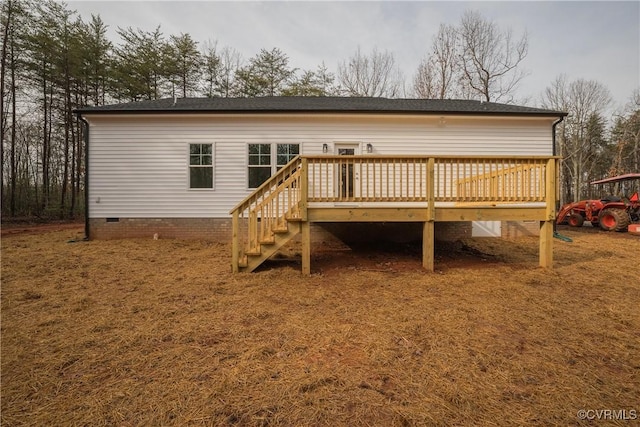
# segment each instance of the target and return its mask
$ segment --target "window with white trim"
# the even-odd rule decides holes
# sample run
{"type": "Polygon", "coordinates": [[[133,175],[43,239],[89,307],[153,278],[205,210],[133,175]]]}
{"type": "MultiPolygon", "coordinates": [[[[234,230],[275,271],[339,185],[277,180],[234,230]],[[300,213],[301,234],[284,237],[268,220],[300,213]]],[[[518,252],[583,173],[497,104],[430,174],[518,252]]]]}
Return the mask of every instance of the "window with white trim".
{"type": "Polygon", "coordinates": [[[249,144],[248,171],[248,184],[249,188],[256,188],[258,187],[271,176],[272,163],[271,160],[271,144],[249,144]]]}
{"type": "Polygon", "coordinates": [[[257,188],[274,174],[278,170],[290,162],[293,158],[299,154],[300,148],[300,144],[277,144],[264,143],[260,144],[249,144],[248,151],[248,188],[257,188]]]}
{"type": "Polygon", "coordinates": [[[276,165],[278,170],[290,162],[293,158],[299,154],[299,144],[277,144],[277,161],[276,165]]]}
{"type": "Polygon", "coordinates": [[[213,144],[189,144],[189,189],[213,189],[213,144]]]}

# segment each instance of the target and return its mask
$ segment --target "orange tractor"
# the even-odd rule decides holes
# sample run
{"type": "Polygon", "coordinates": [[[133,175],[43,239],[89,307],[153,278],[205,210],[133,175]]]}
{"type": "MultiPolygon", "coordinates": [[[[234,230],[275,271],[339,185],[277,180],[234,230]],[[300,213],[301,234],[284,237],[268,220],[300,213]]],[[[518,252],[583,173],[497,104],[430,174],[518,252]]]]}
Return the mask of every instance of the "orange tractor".
{"type": "MultiPolygon", "coordinates": [[[[567,223],[571,226],[575,227],[579,227],[583,225],[584,221],[590,221],[593,226],[598,226],[606,231],[624,231],[638,228],[637,223],[640,223],[640,200],[638,190],[628,198],[623,198],[615,196],[608,196],[601,199],[593,200],[584,200],[563,205],[558,214],[556,221],[557,224],[567,223]]],[[[627,181],[631,180],[640,179],[640,173],[632,173],[591,182],[592,185],[627,181]]]]}

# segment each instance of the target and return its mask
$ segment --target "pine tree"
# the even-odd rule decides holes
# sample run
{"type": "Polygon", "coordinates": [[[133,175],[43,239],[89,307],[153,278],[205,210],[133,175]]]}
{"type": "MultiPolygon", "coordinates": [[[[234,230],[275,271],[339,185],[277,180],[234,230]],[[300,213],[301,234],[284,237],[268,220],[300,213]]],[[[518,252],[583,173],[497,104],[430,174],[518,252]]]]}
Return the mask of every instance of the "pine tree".
{"type": "Polygon", "coordinates": [[[194,94],[198,90],[203,62],[203,58],[198,50],[197,43],[193,40],[189,34],[182,33],[178,36],[170,35],[170,41],[166,46],[165,61],[168,74],[172,83],[172,91],[174,95],[179,95],[184,98],[194,94]]]}
{"type": "Polygon", "coordinates": [[[124,42],[115,49],[116,58],[114,70],[115,74],[114,84],[112,89],[119,100],[129,101],[154,100],[171,93],[169,75],[166,58],[167,44],[159,26],[152,32],[146,32],[139,29],[135,30],[131,28],[123,29],[119,28],[117,32],[124,42]]]}
{"type": "Polygon", "coordinates": [[[78,88],[81,93],[80,101],[81,105],[105,105],[109,86],[113,86],[111,65],[113,60],[111,54],[113,46],[106,36],[108,28],[99,16],[92,15],[90,23],[77,22],[78,27],[77,44],[76,48],[80,57],[80,64],[81,81],[78,88]]]}
{"type": "Polygon", "coordinates": [[[240,96],[276,96],[281,95],[283,91],[287,86],[296,71],[289,67],[289,60],[286,54],[274,47],[270,52],[262,48],[260,53],[250,60],[249,65],[238,70],[236,74],[236,78],[238,82],[239,92],[240,96]]]}
{"type": "Polygon", "coordinates": [[[217,51],[217,43],[210,41],[206,41],[203,46],[203,50],[201,54],[202,62],[202,68],[200,92],[205,96],[210,98],[218,95],[218,83],[221,73],[222,64],[221,59],[217,51]]]}
{"type": "Polygon", "coordinates": [[[303,72],[301,76],[295,79],[289,86],[289,87],[283,90],[282,94],[288,96],[329,96],[335,93],[335,88],[333,87],[334,75],[328,71],[324,63],[317,67],[316,71],[307,70],[303,72]]]}

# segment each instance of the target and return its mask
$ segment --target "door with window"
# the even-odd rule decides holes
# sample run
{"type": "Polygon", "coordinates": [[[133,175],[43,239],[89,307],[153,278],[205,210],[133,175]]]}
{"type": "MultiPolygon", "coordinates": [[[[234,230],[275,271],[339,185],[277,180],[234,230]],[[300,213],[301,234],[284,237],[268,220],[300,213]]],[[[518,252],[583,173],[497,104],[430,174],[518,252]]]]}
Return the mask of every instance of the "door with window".
{"type": "MultiPolygon", "coordinates": [[[[354,197],[358,183],[359,176],[355,164],[354,158],[345,158],[345,160],[338,163],[337,172],[337,194],[339,199],[346,199],[354,197]]],[[[335,153],[340,156],[354,156],[360,153],[360,144],[341,144],[335,143],[335,153]]]]}

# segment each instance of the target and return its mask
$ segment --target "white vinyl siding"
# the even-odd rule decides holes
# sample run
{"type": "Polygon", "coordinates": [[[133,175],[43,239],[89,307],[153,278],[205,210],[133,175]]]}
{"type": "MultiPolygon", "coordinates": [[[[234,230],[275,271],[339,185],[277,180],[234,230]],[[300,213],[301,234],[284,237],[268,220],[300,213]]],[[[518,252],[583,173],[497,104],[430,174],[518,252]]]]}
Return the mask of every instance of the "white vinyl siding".
{"type": "MultiPolygon", "coordinates": [[[[90,123],[89,164],[89,216],[93,218],[118,217],[128,218],[209,217],[229,217],[228,211],[252,191],[248,186],[248,144],[271,144],[272,152],[280,144],[299,144],[300,154],[322,154],[322,145],[327,143],[330,154],[334,151],[334,144],[346,141],[359,141],[361,153],[366,153],[366,144],[372,144],[374,154],[463,155],[519,155],[528,156],[552,154],[551,129],[554,118],[517,118],[447,117],[443,126],[438,117],[396,116],[321,115],[317,116],[247,115],[156,116],[133,114],[128,116],[86,116],[90,123]],[[215,191],[189,191],[189,164],[185,159],[185,144],[212,144],[215,191]]],[[[274,153],[272,167],[281,166],[274,153]]]]}

